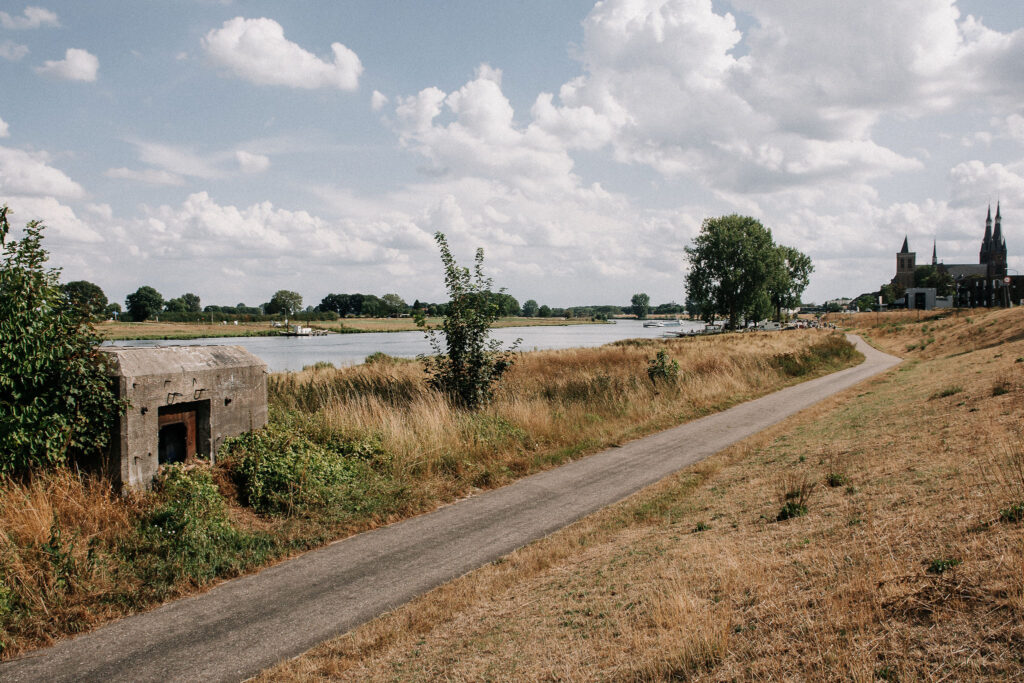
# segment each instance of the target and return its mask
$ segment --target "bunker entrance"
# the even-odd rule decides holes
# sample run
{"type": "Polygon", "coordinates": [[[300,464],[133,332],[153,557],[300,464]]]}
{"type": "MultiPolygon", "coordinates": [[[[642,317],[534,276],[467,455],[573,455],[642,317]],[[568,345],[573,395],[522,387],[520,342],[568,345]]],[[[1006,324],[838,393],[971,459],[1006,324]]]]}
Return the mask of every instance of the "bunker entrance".
{"type": "Polygon", "coordinates": [[[196,458],[197,454],[204,455],[209,454],[210,436],[210,401],[204,400],[160,407],[158,415],[159,438],[158,459],[160,465],[166,464],[190,462],[196,458]]]}

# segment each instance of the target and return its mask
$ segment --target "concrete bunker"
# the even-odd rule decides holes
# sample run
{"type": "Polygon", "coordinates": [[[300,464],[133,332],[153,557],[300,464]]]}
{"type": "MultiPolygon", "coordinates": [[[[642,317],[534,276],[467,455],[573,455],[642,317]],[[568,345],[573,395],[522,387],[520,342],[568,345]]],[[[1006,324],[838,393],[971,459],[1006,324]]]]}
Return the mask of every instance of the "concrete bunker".
{"type": "Polygon", "coordinates": [[[161,465],[209,460],[212,464],[217,450],[226,438],[263,427],[267,422],[267,370],[264,362],[240,346],[124,346],[100,348],[111,358],[111,374],[117,395],[130,403],[127,413],[119,418],[102,471],[124,487],[148,488],[161,465]]]}

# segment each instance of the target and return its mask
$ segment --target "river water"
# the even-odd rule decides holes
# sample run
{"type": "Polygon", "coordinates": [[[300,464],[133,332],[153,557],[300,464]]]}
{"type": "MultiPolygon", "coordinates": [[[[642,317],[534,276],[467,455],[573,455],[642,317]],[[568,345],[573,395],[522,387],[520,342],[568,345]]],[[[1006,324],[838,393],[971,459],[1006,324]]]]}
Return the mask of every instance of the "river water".
{"type": "MultiPolygon", "coordinates": [[[[433,352],[422,331],[382,333],[336,334],[314,337],[229,337],[186,340],[131,340],[108,342],[104,344],[124,346],[191,345],[240,345],[265,361],[270,372],[296,371],[320,361],[326,361],[338,366],[362,363],[366,356],[376,352],[382,352],[392,356],[410,358],[433,352]]],[[[586,324],[559,326],[536,326],[501,328],[492,331],[492,337],[501,340],[506,347],[520,337],[520,351],[600,346],[618,340],[632,338],[657,338],[670,331],[703,329],[703,322],[681,321],[680,326],[645,328],[638,320],[619,320],[612,324],[586,324]]]]}

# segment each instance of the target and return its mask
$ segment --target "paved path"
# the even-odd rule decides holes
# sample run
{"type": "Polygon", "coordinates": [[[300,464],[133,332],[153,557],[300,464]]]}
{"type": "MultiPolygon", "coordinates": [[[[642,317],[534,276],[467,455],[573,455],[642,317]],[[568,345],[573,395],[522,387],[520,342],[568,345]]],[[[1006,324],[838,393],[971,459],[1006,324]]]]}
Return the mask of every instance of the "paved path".
{"type": "Polygon", "coordinates": [[[338,542],[255,574],[224,583],[203,595],[179,600],[146,613],[130,617],[0,666],[1,681],[161,681],[178,680],[237,681],[348,630],[435,587],[525,545],[770,426],[828,396],[899,363],[899,359],[874,350],[857,338],[851,338],[867,359],[861,365],[791,387],[704,418],[576,461],[415,518],[338,542]]]}

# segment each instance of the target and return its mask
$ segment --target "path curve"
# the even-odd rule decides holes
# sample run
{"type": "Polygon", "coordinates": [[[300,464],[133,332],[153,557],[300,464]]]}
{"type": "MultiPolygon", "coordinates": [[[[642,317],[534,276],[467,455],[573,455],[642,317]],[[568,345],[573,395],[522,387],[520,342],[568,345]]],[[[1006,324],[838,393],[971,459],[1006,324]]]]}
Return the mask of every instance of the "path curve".
{"type": "Polygon", "coordinates": [[[494,560],[766,428],[827,397],[900,363],[900,359],[877,351],[855,336],[848,335],[867,360],[858,366],[795,385],[735,407],[520,480],[505,486],[384,528],[357,535],[245,577],[225,582],[204,594],[171,602],[152,611],[128,617],[76,638],[70,638],[0,666],[0,681],[161,681],[180,680],[237,681],[355,627],[439,585],[494,560]]]}

